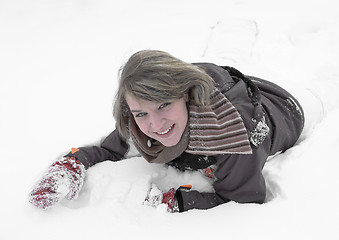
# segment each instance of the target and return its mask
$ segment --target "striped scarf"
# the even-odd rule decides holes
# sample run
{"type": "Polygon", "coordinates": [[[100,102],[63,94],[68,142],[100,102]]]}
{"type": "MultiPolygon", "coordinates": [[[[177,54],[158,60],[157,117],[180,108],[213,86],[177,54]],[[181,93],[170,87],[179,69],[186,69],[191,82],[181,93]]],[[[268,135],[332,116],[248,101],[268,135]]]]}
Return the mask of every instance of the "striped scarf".
{"type": "Polygon", "coordinates": [[[190,138],[186,152],[191,154],[206,155],[231,154],[251,154],[252,152],[247,132],[241,117],[237,110],[231,103],[216,87],[214,91],[211,95],[209,106],[205,106],[189,105],[189,134],[190,138]]]}

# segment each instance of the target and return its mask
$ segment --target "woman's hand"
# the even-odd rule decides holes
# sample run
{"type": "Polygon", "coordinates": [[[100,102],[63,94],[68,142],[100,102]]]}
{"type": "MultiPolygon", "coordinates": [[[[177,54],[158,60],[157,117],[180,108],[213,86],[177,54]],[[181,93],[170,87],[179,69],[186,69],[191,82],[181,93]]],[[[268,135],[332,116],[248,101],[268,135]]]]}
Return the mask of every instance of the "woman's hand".
{"type": "Polygon", "coordinates": [[[167,211],[173,213],[173,212],[177,212],[179,211],[178,207],[178,203],[175,197],[176,191],[173,187],[168,192],[162,193],[153,183],[153,185],[148,194],[144,202],[145,205],[149,206],[156,207],[160,204],[167,204],[167,211]]]}
{"type": "Polygon", "coordinates": [[[67,157],[53,163],[48,169],[48,171],[37,186],[31,191],[29,198],[29,202],[33,204],[36,207],[43,209],[50,207],[61,199],[65,197],[70,200],[76,199],[81,188],[82,187],[86,171],[84,165],[74,157],[67,157]]]}

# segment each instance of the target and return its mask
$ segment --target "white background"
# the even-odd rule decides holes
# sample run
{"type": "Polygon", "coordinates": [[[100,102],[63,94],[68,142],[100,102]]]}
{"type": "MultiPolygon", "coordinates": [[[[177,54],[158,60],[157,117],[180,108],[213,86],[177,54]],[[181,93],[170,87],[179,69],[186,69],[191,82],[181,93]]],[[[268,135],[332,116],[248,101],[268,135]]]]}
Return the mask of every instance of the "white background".
{"type": "MultiPolygon", "coordinates": [[[[128,0],[114,1],[46,0],[18,1],[0,0],[0,220],[0,239],[122,239],[143,237],[162,239],[190,238],[195,239],[338,239],[339,193],[339,160],[337,155],[339,143],[338,117],[339,47],[339,19],[336,0],[266,0],[182,1],[128,0]],[[217,64],[234,66],[246,74],[260,77],[274,82],[293,92],[297,98],[307,99],[306,93],[309,89],[320,98],[326,112],[315,128],[307,130],[296,146],[267,163],[264,172],[272,199],[263,205],[228,203],[206,211],[193,210],[182,214],[168,214],[163,206],[156,209],[141,204],[151,183],[156,183],[161,188],[191,183],[198,188],[209,189],[208,181],[193,173],[182,174],[163,166],[147,164],[145,160],[136,158],[116,163],[106,162],[89,169],[80,197],[74,201],[63,201],[47,211],[36,209],[27,202],[29,193],[51,162],[69,151],[73,147],[96,144],[114,129],[112,110],[119,69],[132,53],[143,49],[156,49],[166,51],[187,62],[211,61],[217,64]]],[[[309,119],[318,118],[319,111],[308,103],[309,119]]]]}

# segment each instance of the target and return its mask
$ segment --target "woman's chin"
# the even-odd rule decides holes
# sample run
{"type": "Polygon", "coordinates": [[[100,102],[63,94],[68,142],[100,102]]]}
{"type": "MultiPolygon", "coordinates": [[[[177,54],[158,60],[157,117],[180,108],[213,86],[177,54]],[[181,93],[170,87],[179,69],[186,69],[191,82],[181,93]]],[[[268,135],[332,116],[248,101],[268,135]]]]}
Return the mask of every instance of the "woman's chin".
{"type": "Polygon", "coordinates": [[[172,147],[178,144],[178,143],[180,139],[178,140],[171,140],[173,139],[169,140],[170,139],[166,140],[162,139],[158,139],[159,142],[166,147],[172,147]]]}

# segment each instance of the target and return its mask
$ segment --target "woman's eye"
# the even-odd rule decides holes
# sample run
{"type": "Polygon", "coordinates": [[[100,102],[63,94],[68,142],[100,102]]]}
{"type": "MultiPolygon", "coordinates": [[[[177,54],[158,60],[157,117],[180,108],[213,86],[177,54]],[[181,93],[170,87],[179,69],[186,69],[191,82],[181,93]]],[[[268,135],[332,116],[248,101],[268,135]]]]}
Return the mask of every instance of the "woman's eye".
{"type": "Polygon", "coordinates": [[[142,117],[148,114],[144,112],[142,112],[137,114],[134,116],[138,118],[140,117],[142,117]]]}
{"type": "Polygon", "coordinates": [[[160,105],[159,108],[160,109],[162,109],[168,106],[169,105],[171,104],[169,103],[164,103],[160,105]]]}

